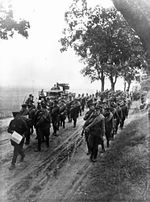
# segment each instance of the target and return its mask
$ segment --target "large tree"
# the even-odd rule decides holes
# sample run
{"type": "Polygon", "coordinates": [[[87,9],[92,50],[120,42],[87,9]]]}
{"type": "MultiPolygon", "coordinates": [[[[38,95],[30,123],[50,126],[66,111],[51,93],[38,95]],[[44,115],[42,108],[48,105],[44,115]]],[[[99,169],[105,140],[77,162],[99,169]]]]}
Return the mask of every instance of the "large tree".
{"type": "MultiPolygon", "coordinates": [[[[128,22],[135,30],[140,37],[147,52],[148,59],[150,65],[150,1],[148,0],[112,0],[116,8],[122,13],[124,17],[128,22]]],[[[150,68],[149,71],[150,73],[150,68]]]]}
{"type": "Polygon", "coordinates": [[[77,1],[75,0],[70,9],[66,14],[65,17],[68,26],[64,30],[64,35],[61,39],[62,49],[60,50],[65,51],[70,47],[74,49],[76,54],[80,57],[81,61],[86,65],[82,70],[83,75],[90,77],[92,82],[96,80],[101,80],[101,90],[104,91],[104,80],[106,75],[110,79],[111,85],[112,90],[114,90],[117,79],[122,73],[121,69],[123,68],[125,63],[133,57],[133,55],[135,59],[139,54],[142,55],[144,51],[140,39],[136,34],[134,30],[129,26],[127,22],[119,12],[115,8],[110,9],[106,9],[96,6],[94,9],[88,8],[85,0],[77,1]],[[78,5],[79,2],[83,4],[78,5]]]}
{"type": "Polygon", "coordinates": [[[2,5],[4,4],[0,4],[0,38],[3,39],[8,39],[9,37],[13,37],[15,33],[17,33],[27,38],[28,36],[28,30],[30,27],[30,25],[28,21],[24,20],[20,20],[18,21],[14,19],[13,12],[11,5],[9,4],[7,8],[2,5]]]}
{"type": "MultiPolygon", "coordinates": [[[[65,19],[67,23],[67,28],[64,29],[64,35],[61,39],[62,48],[61,51],[67,50],[69,46],[70,47],[74,49],[76,54],[80,57],[80,61],[82,61],[85,65],[81,72],[84,76],[89,76],[92,82],[96,80],[100,80],[101,82],[101,89],[103,92],[104,88],[104,83],[105,77],[104,70],[105,66],[104,64],[107,60],[106,55],[107,58],[107,54],[105,55],[106,49],[105,40],[101,40],[101,39],[105,39],[105,31],[97,24],[99,23],[96,18],[94,14],[94,12],[98,12],[95,10],[93,13],[92,9],[87,9],[86,1],[78,1],[78,3],[75,0],[74,2],[70,8],[70,9],[65,15],[65,19]],[[78,5],[82,2],[84,4],[80,5],[78,5]],[[99,43],[100,39],[102,43],[99,43]]],[[[102,11],[100,15],[103,15],[102,11]]]]}

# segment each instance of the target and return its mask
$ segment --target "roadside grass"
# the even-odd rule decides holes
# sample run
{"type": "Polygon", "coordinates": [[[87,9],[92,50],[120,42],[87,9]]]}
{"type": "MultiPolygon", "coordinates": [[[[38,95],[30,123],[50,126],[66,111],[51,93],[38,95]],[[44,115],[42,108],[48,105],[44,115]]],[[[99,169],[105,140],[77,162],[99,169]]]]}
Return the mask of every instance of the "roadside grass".
{"type": "Polygon", "coordinates": [[[116,137],[110,148],[103,156],[99,156],[98,163],[94,164],[92,168],[85,179],[84,183],[82,183],[79,189],[76,194],[76,201],[113,201],[117,202],[126,201],[150,201],[150,186],[149,188],[150,178],[149,174],[150,168],[150,164],[149,141],[149,130],[150,132],[148,121],[146,116],[141,119],[132,121],[131,123],[127,125],[125,129],[116,137]]]}

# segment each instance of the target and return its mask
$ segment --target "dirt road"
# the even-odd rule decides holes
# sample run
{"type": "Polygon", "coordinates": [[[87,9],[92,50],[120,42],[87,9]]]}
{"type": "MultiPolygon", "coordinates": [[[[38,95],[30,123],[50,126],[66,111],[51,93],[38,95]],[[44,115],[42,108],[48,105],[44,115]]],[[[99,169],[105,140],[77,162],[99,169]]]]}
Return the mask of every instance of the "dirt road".
{"type": "Polygon", "coordinates": [[[84,118],[80,117],[76,128],[73,128],[72,124],[66,124],[66,128],[59,131],[59,137],[51,136],[50,139],[50,149],[46,149],[46,148],[43,142],[42,148],[42,152],[36,153],[33,151],[37,144],[37,140],[35,140],[35,135],[32,136],[31,141],[32,142],[30,146],[25,146],[25,151],[26,155],[25,162],[21,163],[18,162],[15,170],[11,171],[10,172],[8,168],[10,165],[12,155],[13,147],[11,147],[9,139],[9,135],[6,131],[6,127],[8,126],[10,119],[0,120],[1,129],[0,142],[0,186],[1,184],[0,191],[0,201],[33,201],[37,196],[39,194],[43,192],[43,188],[47,185],[48,182],[54,179],[55,182],[58,172],[67,160],[68,161],[72,157],[77,149],[83,141],[83,139],[80,134],[81,134],[81,128],[84,118]]]}
{"type": "Polygon", "coordinates": [[[66,129],[61,129],[60,134],[58,137],[51,136],[50,145],[50,149],[46,151],[44,143],[43,146],[43,152],[37,154],[33,151],[36,146],[35,136],[32,137],[32,143],[29,147],[25,146],[25,151],[26,155],[25,162],[21,163],[18,162],[15,170],[11,171],[7,170],[11,162],[12,148],[8,140],[3,140],[8,138],[8,134],[3,131],[0,137],[0,185],[0,202],[7,202],[12,201],[19,202],[24,201],[29,202],[34,201],[38,202],[77,201],[120,201],[123,199],[132,199],[135,197],[140,198],[140,190],[144,191],[142,197],[147,200],[149,196],[148,165],[148,158],[149,152],[148,147],[149,135],[148,131],[149,127],[148,121],[145,117],[144,113],[139,113],[135,114],[131,114],[126,122],[126,126],[123,131],[119,134],[111,144],[111,148],[104,154],[99,153],[98,162],[94,164],[89,161],[89,158],[86,154],[86,146],[84,140],[80,137],[81,127],[83,122],[82,117],[80,117],[77,128],[75,129],[68,123],[66,129]],[[140,178],[143,182],[142,186],[139,182],[141,183],[140,178]]]}

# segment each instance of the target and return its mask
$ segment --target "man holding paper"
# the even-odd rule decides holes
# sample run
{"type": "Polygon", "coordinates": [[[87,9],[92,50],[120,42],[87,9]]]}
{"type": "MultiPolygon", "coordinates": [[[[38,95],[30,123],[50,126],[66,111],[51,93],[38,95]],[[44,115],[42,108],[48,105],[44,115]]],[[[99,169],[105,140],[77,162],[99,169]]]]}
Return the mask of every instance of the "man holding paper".
{"type": "Polygon", "coordinates": [[[14,147],[13,157],[12,160],[11,165],[9,169],[11,170],[15,168],[15,164],[17,159],[18,154],[22,155],[21,156],[20,162],[21,160],[21,163],[24,159],[25,155],[23,150],[24,138],[25,133],[28,131],[28,127],[27,124],[20,115],[19,112],[13,112],[13,115],[14,119],[12,120],[11,121],[8,128],[8,132],[12,134],[10,139],[11,141],[11,143],[14,147]]]}

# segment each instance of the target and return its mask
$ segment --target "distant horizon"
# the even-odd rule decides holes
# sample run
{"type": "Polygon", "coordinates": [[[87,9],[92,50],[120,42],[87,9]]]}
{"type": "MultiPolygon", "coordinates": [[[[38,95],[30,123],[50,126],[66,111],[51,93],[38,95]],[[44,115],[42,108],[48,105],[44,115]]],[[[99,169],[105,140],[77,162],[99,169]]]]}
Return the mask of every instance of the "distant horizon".
{"type": "MultiPolygon", "coordinates": [[[[69,91],[76,93],[93,93],[91,92],[95,93],[97,91],[101,91],[101,85],[100,81],[96,81],[97,85],[95,86],[92,82],[90,86],[89,83],[87,86],[89,87],[85,88],[85,86],[80,86],[82,87],[77,86],[76,88],[73,86],[68,82],[65,82],[69,84],[70,88],[68,91],[71,92],[69,91]]],[[[4,88],[11,89],[28,89],[32,91],[32,92],[36,90],[39,91],[42,89],[44,89],[46,91],[51,89],[55,83],[54,82],[51,86],[51,82],[48,86],[48,84],[46,85],[33,86],[25,85],[20,85],[22,86],[16,85],[0,85],[0,89],[6,89],[4,88]]],[[[117,84],[116,82],[115,90],[122,90],[122,91],[124,90],[124,86],[123,79],[118,80],[117,84]]],[[[111,89],[110,86],[110,82],[107,80],[105,83],[105,90],[108,89],[110,90],[111,89]],[[109,86],[108,84],[109,82],[109,86]]],[[[133,81],[131,85],[130,91],[131,89],[136,83],[136,81],[133,81]]],[[[60,81],[59,83],[61,83],[60,81]]]]}

